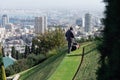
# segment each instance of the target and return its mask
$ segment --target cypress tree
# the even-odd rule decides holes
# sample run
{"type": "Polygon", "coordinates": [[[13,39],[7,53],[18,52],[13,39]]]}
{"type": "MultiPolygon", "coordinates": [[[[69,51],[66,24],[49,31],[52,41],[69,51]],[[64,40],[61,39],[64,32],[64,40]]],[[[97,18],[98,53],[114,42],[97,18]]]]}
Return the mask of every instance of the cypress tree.
{"type": "Polygon", "coordinates": [[[5,57],[4,50],[3,46],[2,48],[2,53],[3,57],[5,57]]]}
{"type": "Polygon", "coordinates": [[[24,58],[26,58],[29,53],[29,49],[27,45],[26,44],[25,49],[24,58]]]}
{"type": "Polygon", "coordinates": [[[31,53],[35,53],[35,45],[32,41],[31,52],[31,53]]]}
{"type": "Polygon", "coordinates": [[[17,50],[16,53],[16,58],[18,61],[19,58],[19,54],[20,54],[17,50]]]}
{"type": "Polygon", "coordinates": [[[120,68],[119,70],[120,64],[120,47],[119,49],[120,43],[120,11],[119,13],[120,4],[119,6],[120,0],[104,0],[104,1],[106,4],[106,8],[105,15],[104,24],[105,26],[103,34],[103,40],[101,44],[99,49],[101,54],[101,60],[100,58],[101,63],[100,63],[101,65],[98,70],[97,73],[98,75],[97,80],[120,80],[119,73],[120,75],[120,68]]]}
{"type": "Polygon", "coordinates": [[[13,58],[16,58],[16,51],[14,45],[12,48],[11,55],[13,58]]]}

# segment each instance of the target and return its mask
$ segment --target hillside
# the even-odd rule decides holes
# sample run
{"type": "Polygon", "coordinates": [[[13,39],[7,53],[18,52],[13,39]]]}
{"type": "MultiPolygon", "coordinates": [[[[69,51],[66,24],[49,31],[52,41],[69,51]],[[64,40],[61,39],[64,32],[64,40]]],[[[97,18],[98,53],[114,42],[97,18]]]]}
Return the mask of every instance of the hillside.
{"type": "MultiPolygon", "coordinates": [[[[38,65],[32,68],[27,71],[20,73],[21,75],[20,80],[35,80],[37,79],[42,80],[46,80],[48,79],[53,80],[52,78],[57,77],[56,75],[59,74],[57,75],[62,74],[64,73],[60,73],[63,72],[65,73],[63,74],[66,74],[66,77],[64,80],[66,80],[66,78],[67,78],[71,79],[74,75],[76,71],[80,61],[82,52],[82,47],[90,43],[83,43],[85,44],[81,45],[81,48],[75,51],[74,51],[70,54],[66,54],[67,50],[66,52],[67,48],[62,49],[64,50],[57,51],[60,52],[56,55],[50,58],[41,64],[38,65]],[[71,73],[71,77],[67,77],[67,74],[68,76],[70,71],[71,73]]],[[[61,79],[62,77],[64,78],[65,75],[61,75],[61,79]]],[[[59,77],[60,77],[59,75],[58,78],[59,77]]],[[[53,79],[55,80],[57,79],[53,79]]]]}
{"type": "Polygon", "coordinates": [[[85,52],[82,64],[79,70],[78,71],[77,76],[76,74],[75,80],[96,80],[97,74],[96,76],[96,71],[99,65],[98,66],[98,62],[100,55],[97,53],[99,53],[96,48],[97,45],[95,44],[90,45],[85,47],[85,52]]]}
{"type": "Polygon", "coordinates": [[[89,43],[85,43],[81,45],[80,49],[77,50],[72,52],[71,54],[66,54],[66,53],[67,48],[61,49],[63,50],[58,51],[59,53],[57,55],[53,56],[44,62],[34,67],[18,74],[20,74],[20,79],[18,80],[72,80],[75,75],[75,79],[73,80],[96,80],[96,70],[98,66],[98,63],[97,65],[99,55],[97,53],[99,52],[97,52],[95,43],[87,42],[89,43]],[[78,68],[81,62],[82,56],[83,47],[85,47],[85,51],[82,64],[79,69],[78,68]],[[74,74],[77,72],[77,75],[74,74]],[[77,68],[78,69],[78,73],[77,70],[77,68]],[[88,45],[89,44],[91,45],[88,45]]]}
{"type": "Polygon", "coordinates": [[[63,59],[66,53],[66,48],[63,49],[59,51],[58,52],[55,56],[53,56],[42,63],[36,66],[25,71],[20,73],[21,76],[19,80],[46,80],[49,76],[53,75],[52,74],[56,69],[59,65],[60,63],[63,59]]]}
{"type": "Polygon", "coordinates": [[[48,80],[72,80],[73,77],[78,67],[82,56],[81,57],[82,53],[82,50],[83,46],[87,45],[88,44],[90,43],[85,43],[81,45],[80,49],[79,49],[75,51],[71,52],[71,54],[67,54],[64,58],[62,62],[60,64],[57,69],[54,73],[48,80]]]}

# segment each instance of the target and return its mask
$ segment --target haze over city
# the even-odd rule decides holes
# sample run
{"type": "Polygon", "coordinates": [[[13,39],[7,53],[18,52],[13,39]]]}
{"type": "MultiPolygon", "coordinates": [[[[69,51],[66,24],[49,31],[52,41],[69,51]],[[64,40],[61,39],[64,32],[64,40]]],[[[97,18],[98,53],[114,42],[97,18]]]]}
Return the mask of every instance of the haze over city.
{"type": "Polygon", "coordinates": [[[4,9],[5,8],[20,9],[36,9],[34,8],[46,9],[61,8],[73,8],[74,10],[74,8],[78,9],[76,8],[84,9],[93,10],[91,9],[99,10],[103,10],[104,8],[104,2],[103,4],[102,0],[0,0],[0,8],[4,9]]]}

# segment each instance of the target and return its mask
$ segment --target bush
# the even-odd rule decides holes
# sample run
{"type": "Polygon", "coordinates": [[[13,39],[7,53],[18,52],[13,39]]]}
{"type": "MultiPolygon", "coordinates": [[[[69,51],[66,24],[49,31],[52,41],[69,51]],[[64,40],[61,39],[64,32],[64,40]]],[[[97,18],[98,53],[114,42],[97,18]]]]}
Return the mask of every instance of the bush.
{"type": "Polygon", "coordinates": [[[10,65],[10,66],[6,68],[6,75],[9,76],[17,73],[23,71],[36,65],[42,62],[46,59],[45,55],[41,54],[37,55],[33,54],[29,54],[31,55],[27,55],[29,56],[25,59],[21,59],[16,62],[12,65],[10,65]]]}
{"type": "Polygon", "coordinates": [[[119,49],[120,43],[120,18],[119,13],[120,15],[119,9],[120,5],[119,4],[120,0],[104,0],[106,4],[106,8],[104,22],[103,20],[105,27],[103,33],[103,39],[101,43],[99,48],[98,48],[101,54],[100,60],[101,60],[99,69],[98,69],[97,73],[98,77],[97,75],[97,80],[120,80],[120,74],[119,76],[120,70],[120,47],[119,49]]]}
{"type": "Polygon", "coordinates": [[[35,54],[30,54],[27,58],[27,65],[28,63],[29,67],[33,67],[33,66],[38,64],[46,59],[46,57],[42,54],[36,56],[35,54]]]}
{"type": "Polygon", "coordinates": [[[36,52],[38,53],[44,53],[44,54],[48,52],[50,50],[56,48],[58,48],[65,45],[66,39],[65,41],[64,32],[60,29],[56,29],[56,30],[51,32],[47,32],[44,34],[39,35],[36,39],[33,40],[33,44],[37,45],[39,49],[40,50],[36,52]]]}
{"type": "Polygon", "coordinates": [[[27,52],[27,46],[26,49],[27,55],[25,52],[26,56],[25,54],[25,59],[21,59],[16,62],[12,65],[7,68],[6,71],[7,76],[12,75],[21,71],[25,70],[34,66],[42,62],[46,59],[51,56],[50,50],[54,50],[54,48],[56,53],[56,49],[57,49],[65,45],[66,39],[65,41],[64,32],[60,29],[56,29],[56,30],[51,32],[47,32],[44,34],[39,35],[37,38],[33,39],[33,42],[31,47],[32,47],[31,49],[31,54],[29,54],[30,52],[27,52]],[[35,47],[36,46],[38,47],[35,47]]]}

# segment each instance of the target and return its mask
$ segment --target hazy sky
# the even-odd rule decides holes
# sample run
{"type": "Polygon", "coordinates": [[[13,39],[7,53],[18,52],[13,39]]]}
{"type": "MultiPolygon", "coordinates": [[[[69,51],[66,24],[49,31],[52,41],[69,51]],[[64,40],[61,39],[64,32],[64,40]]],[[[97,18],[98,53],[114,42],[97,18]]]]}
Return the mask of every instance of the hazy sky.
{"type": "Polygon", "coordinates": [[[100,10],[104,9],[104,2],[103,4],[102,0],[0,0],[0,8],[1,8],[5,9],[3,8],[21,9],[21,8],[24,9],[40,8],[44,9],[45,7],[45,9],[58,8],[72,8],[87,9],[95,9],[100,10]]]}

